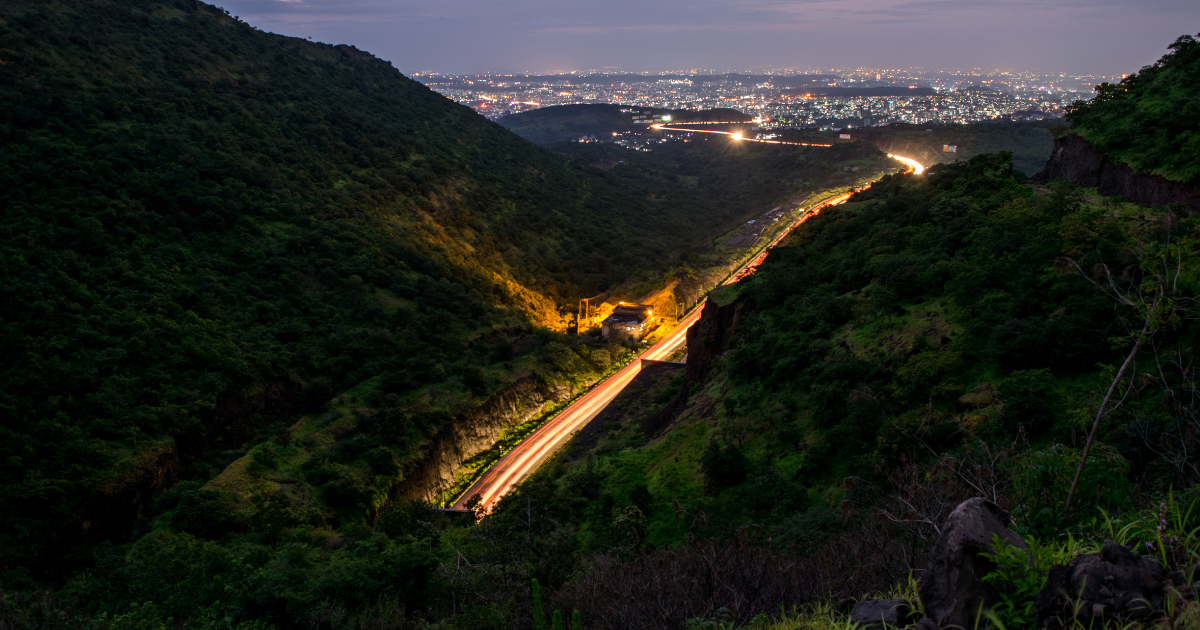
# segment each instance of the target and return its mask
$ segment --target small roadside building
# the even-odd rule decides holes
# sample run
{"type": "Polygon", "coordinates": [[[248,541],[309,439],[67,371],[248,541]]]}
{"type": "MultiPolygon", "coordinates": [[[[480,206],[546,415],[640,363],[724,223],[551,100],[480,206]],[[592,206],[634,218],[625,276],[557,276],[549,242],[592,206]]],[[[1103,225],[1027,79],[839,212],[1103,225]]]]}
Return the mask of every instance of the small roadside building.
{"type": "Polygon", "coordinates": [[[630,304],[622,302],[615,307],[611,315],[602,322],[602,338],[621,341],[628,340],[639,341],[654,328],[655,317],[652,305],[630,304]]]}

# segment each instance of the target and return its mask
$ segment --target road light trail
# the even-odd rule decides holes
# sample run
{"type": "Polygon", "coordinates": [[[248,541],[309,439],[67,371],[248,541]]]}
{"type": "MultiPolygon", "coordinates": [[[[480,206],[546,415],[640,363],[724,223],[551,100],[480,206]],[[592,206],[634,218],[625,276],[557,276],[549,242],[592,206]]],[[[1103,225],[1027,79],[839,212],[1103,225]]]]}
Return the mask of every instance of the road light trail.
{"type": "MultiPolygon", "coordinates": [[[[669,127],[664,124],[658,124],[650,126],[654,129],[666,131],[680,131],[692,133],[704,133],[726,135],[736,140],[741,141],[783,145],[821,147],[831,147],[831,144],[792,142],[744,137],[741,132],[733,132],[675,127],[669,127]]],[[[923,165],[913,159],[892,154],[886,154],[890,158],[895,159],[905,164],[909,168],[906,172],[921,175],[925,169],[923,165]]],[[[689,124],[701,124],[699,123],[685,123],[689,124]]]]}
{"type": "Polygon", "coordinates": [[[669,357],[685,343],[687,330],[699,319],[701,309],[695,309],[661,340],[640,354],[638,358],[618,371],[568,407],[502,458],[482,477],[478,480],[455,502],[454,507],[461,509],[469,498],[479,493],[482,507],[488,509],[514,486],[532,473],[567,440],[596,416],[637,376],[641,369],[641,360],[664,360],[669,357]]]}
{"type": "MultiPolygon", "coordinates": [[[[480,509],[490,511],[493,505],[512,488],[530,475],[576,432],[581,429],[605,408],[640,372],[642,360],[664,360],[672,355],[685,343],[687,330],[700,318],[701,308],[696,308],[679,323],[677,327],[627,365],[599,384],[536,431],[503,457],[454,502],[453,508],[462,509],[470,498],[478,494],[481,500],[480,509]]],[[[855,193],[866,189],[869,185],[823,201],[810,209],[773,239],[760,254],[752,258],[721,284],[731,284],[751,275],[766,258],[770,250],[797,227],[826,208],[844,203],[855,193]]],[[[925,168],[913,159],[888,155],[906,164],[909,173],[920,174],[925,168]]],[[[702,131],[706,133],[734,134],[727,132],[702,131]]]]}
{"type": "Polygon", "coordinates": [[[691,129],[676,127],[668,127],[663,124],[657,124],[650,126],[654,129],[666,131],[680,131],[692,133],[706,133],[724,135],[730,136],[737,140],[752,142],[783,145],[800,146],[831,147],[833,144],[812,143],[792,142],[743,137],[740,132],[730,132],[713,130],[695,129],[691,129]]]}
{"type": "Polygon", "coordinates": [[[924,173],[925,167],[918,162],[912,159],[891,154],[887,157],[895,159],[904,163],[911,169],[908,172],[919,175],[924,173]]]}

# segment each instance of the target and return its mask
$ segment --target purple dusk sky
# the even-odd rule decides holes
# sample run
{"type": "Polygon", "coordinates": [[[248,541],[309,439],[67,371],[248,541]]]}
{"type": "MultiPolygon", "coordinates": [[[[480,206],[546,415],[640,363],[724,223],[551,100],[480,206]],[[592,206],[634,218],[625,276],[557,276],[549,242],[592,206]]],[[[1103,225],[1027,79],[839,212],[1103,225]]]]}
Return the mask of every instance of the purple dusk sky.
{"type": "Polygon", "coordinates": [[[391,62],[403,72],[431,71],[447,73],[552,72],[606,68],[627,71],[652,71],[700,68],[720,71],[794,67],[961,68],[1048,70],[1093,74],[1126,74],[1156,60],[1177,36],[1200,32],[1200,0],[438,0],[225,0],[217,4],[263,30],[326,42],[353,44],[391,62]]]}

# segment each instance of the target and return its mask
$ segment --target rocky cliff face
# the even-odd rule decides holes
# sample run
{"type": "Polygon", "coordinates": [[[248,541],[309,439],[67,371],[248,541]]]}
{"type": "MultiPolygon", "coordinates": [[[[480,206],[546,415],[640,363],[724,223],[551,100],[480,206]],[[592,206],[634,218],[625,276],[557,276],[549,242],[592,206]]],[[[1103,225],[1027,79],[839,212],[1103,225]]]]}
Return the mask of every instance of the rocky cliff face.
{"type": "Polygon", "coordinates": [[[687,366],[683,385],[704,381],[714,362],[728,350],[728,345],[736,330],[739,321],[747,307],[738,301],[725,306],[720,306],[712,300],[708,300],[703,307],[700,319],[687,333],[687,366]]]}
{"type": "Polygon", "coordinates": [[[1032,178],[1033,182],[1044,183],[1060,177],[1068,178],[1080,187],[1097,188],[1100,194],[1107,196],[1122,195],[1126,201],[1150,207],[1160,207],[1175,203],[1183,203],[1189,213],[1200,212],[1200,182],[1183,183],[1170,181],[1162,177],[1134,172],[1130,167],[1106,157],[1094,148],[1083,138],[1073,133],[1055,140],[1053,152],[1044,169],[1032,178]]]}
{"type": "Polygon", "coordinates": [[[150,448],[127,461],[116,470],[114,476],[99,487],[91,502],[85,506],[79,517],[79,537],[81,541],[95,542],[127,539],[138,517],[150,515],[150,509],[155,498],[178,481],[184,467],[179,451],[173,446],[161,445],[150,448]]]}
{"type": "Polygon", "coordinates": [[[399,488],[399,493],[406,498],[434,502],[440,493],[452,485],[455,473],[468,459],[492,447],[504,429],[525,423],[543,411],[548,404],[568,399],[573,392],[566,386],[553,387],[536,375],[531,375],[517,381],[491,397],[483,404],[449,425],[435,436],[425,455],[415,468],[407,473],[399,488]]]}
{"type": "Polygon", "coordinates": [[[715,361],[726,352],[740,320],[751,307],[738,301],[722,307],[710,299],[703,305],[700,320],[687,331],[687,353],[685,373],[678,390],[668,404],[645,420],[642,425],[643,431],[648,435],[656,433],[666,426],[687,405],[692,386],[703,383],[707,378],[715,361]]]}

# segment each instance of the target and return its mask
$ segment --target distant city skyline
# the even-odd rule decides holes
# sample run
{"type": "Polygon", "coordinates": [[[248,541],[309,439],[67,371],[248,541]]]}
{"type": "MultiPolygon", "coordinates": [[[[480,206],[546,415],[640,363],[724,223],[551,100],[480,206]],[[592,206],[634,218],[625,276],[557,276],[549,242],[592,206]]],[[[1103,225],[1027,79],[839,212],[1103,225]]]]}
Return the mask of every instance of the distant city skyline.
{"type": "MultiPolygon", "coordinates": [[[[1114,76],[1028,73],[946,72],[858,68],[823,74],[780,75],[748,74],[609,74],[471,75],[413,74],[433,89],[491,119],[498,120],[510,115],[556,105],[602,104],[671,110],[735,109],[754,118],[758,130],[769,135],[773,130],[795,128],[826,130],[894,124],[953,124],[1000,120],[1025,121],[1061,118],[1071,103],[1093,97],[1093,85],[1119,79],[1114,76]]],[[[611,141],[644,150],[646,143],[662,143],[663,137],[632,132],[632,137],[591,138],[595,141],[611,141]]],[[[621,109],[630,115],[646,113],[635,109],[621,109]]]]}
{"type": "Polygon", "coordinates": [[[1128,74],[1156,60],[1178,36],[1200,32],[1200,3],[1193,0],[729,0],[660,0],[656,2],[573,0],[438,0],[217,0],[218,5],[263,30],[335,44],[352,44],[392,63],[404,73],[549,73],[594,70],[638,72],[703,68],[720,72],[792,67],[970,68],[1096,74],[1128,74]]]}

